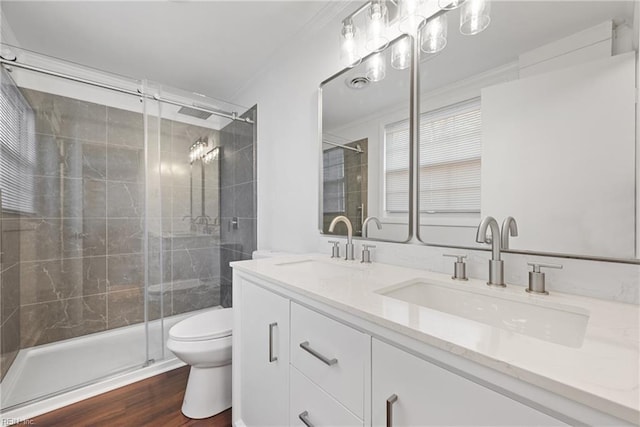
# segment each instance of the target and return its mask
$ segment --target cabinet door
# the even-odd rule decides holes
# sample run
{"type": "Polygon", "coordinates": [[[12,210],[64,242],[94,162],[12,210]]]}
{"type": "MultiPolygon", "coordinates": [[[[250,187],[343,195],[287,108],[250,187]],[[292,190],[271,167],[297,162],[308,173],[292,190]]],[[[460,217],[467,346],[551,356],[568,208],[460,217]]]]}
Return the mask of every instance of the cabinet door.
{"type": "Polygon", "coordinates": [[[374,339],[372,345],[372,417],[374,426],[415,426],[438,425],[535,426],[566,425],[558,420],[505,396],[390,345],[374,339]]]}
{"type": "Polygon", "coordinates": [[[248,426],[283,426],[288,424],[289,379],[289,301],[286,299],[249,282],[243,279],[240,304],[241,312],[241,355],[241,419],[248,426]]]}

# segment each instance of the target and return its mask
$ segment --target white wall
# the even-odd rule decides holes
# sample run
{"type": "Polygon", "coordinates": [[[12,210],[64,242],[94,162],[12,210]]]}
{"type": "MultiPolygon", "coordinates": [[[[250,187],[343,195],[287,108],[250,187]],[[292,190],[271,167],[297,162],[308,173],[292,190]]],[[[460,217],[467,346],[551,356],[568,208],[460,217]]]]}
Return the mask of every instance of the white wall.
{"type": "MultiPolygon", "coordinates": [[[[309,252],[328,253],[330,236],[321,237],[318,230],[318,195],[319,177],[318,106],[317,90],[319,83],[340,69],[338,46],[339,22],[356,4],[341,12],[327,26],[309,30],[310,34],[298,38],[277,55],[235,98],[234,102],[246,105],[258,104],[258,248],[300,253],[309,252]]],[[[527,279],[527,261],[544,261],[565,264],[565,270],[553,270],[548,277],[548,289],[635,303],[639,301],[640,266],[634,265],[518,255],[506,255],[506,277],[509,283],[524,285],[527,279]]],[[[429,247],[417,244],[378,243],[373,255],[374,261],[393,263],[435,271],[450,272],[452,264],[451,259],[441,257],[443,253],[468,253],[470,258],[469,274],[475,277],[487,277],[489,252],[429,247]]]]}
{"type": "Polygon", "coordinates": [[[327,22],[327,27],[319,25],[315,28],[310,28],[276,54],[260,74],[246,86],[234,101],[248,105],[258,104],[257,144],[258,162],[257,180],[258,184],[258,248],[297,252],[317,251],[319,238],[318,223],[319,156],[318,121],[318,88],[321,81],[340,70],[338,44],[341,10],[347,5],[338,3],[317,19],[327,22]],[[333,10],[336,19],[330,22],[326,21],[333,10]]]}

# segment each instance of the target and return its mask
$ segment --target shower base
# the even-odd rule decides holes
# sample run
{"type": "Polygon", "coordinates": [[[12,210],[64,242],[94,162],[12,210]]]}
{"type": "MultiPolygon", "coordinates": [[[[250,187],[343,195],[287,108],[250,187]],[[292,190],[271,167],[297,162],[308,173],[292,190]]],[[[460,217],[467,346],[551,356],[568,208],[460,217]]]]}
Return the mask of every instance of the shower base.
{"type": "Polygon", "coordinates": [[[0,386],[1,419],[24,420],[131,383],[185,365],[166,348],[169,330],[176,322],[198,313],[221,308],[215,307],[165,318],[163,330],[160,320],[149,322],[150,349],[159,349],[151,352],[151,356],[161,360],[154,363],[147,363],[146,358],[145,333],[145,324],[139,324],[40,346],[20,350],[0,386]],[[162,333],[163,343],[161,348],[159,341],[162,333]]]}

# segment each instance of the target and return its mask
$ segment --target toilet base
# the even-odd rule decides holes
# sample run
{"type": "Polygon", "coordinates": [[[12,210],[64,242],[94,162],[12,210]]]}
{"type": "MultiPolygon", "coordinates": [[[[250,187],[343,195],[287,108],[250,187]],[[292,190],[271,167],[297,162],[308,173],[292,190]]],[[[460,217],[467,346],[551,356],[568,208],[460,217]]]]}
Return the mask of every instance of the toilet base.
{"type": "Polygon", "coordinates": [[[231,407],[231,401],[232,373],[231,364],[210,368],[201,368],[191,367],[182,408],[182,412],[187,418],[200,419],[207,418],[217,414],[231,407]]]}

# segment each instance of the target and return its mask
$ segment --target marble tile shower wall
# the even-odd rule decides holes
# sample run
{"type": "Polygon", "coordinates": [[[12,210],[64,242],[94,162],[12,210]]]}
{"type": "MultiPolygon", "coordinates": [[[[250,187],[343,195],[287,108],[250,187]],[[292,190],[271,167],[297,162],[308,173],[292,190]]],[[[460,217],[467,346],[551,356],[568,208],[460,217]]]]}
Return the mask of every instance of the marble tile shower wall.
{"type": "MultiPolygon", "coordinates": [[[[221,304],[225,307],[230,307],[232,303],[232,271],[228,264],[232,261],[250,259],[257,245],[256,240],[257,226],[256,203],[256,180],[254,164],[255,158],[255,131],[257,124],[251,125],[241,122],[232,122],[221,130],[220,139],[222,148],[220,184],[221,228],[220,268],[221,276],[221,304]]],[[[256,121],[256,107],[252,107],[245,115],[256,121]]]]}
{"type": "Polygon", "coordinates": [[[21,348],[33,346],[118,327],[143,320],[143,256],[142,251],[144,204],[143,193],[145,180],[143,143],[144,139],[142,115],[100,105],[31,90],[22,90],[36,114],[36,164],[33,170],[25,170],[25,179],[33,179],[35,191],[35,213],[20,220],[20,258],[21,348]]]}
{"type": "MultiPolygon", "coordinates": [[[[144,321],[144,221],[145,215],[144,122],[141,114],[31,90],[22,90],[36,114],[37,165],[31,170],[24,171],[26,179],[32,179],[35,184],[36,213],[13,221],[3,221],[7,226],[19,229],[20,251],[19,271],[20,275],[20,349],[124,326],[144,321]]],[[[194,257],[190,247],[184,249],[182,259],[171,245],[170,265],[165,267],[170,280],[192,279],[195,274],[176,274],[183,265],[193,264],[194,257]]],[[[190,132],[164,120],[169,132],[166,142],[171,154],[183,149],[178,147],[187,143],[190,132]]],[[[169,301],[169,313],[188,311],[190,296],[181,291],[184,301],[181,309],[169,287],[169,297],[165,298],[165,307],[169,301]]],[[[211,250],[201,256],[216,265],[211,250]]],[[[217,272],[211,272],[205,278],[215,280],[217,272]]],[[[181,158],[187,159],[186,151],[180,151],[181,158]]],[[[198,280],[204,275],[196,267],[198,280]]],[[[172,186],[178,198],[178,185],[172,186]]],[[[169,199],[175,205],[183,201],[169,199]]],[[[150,315],[159,316],[159,309],[150,315]]]]}

